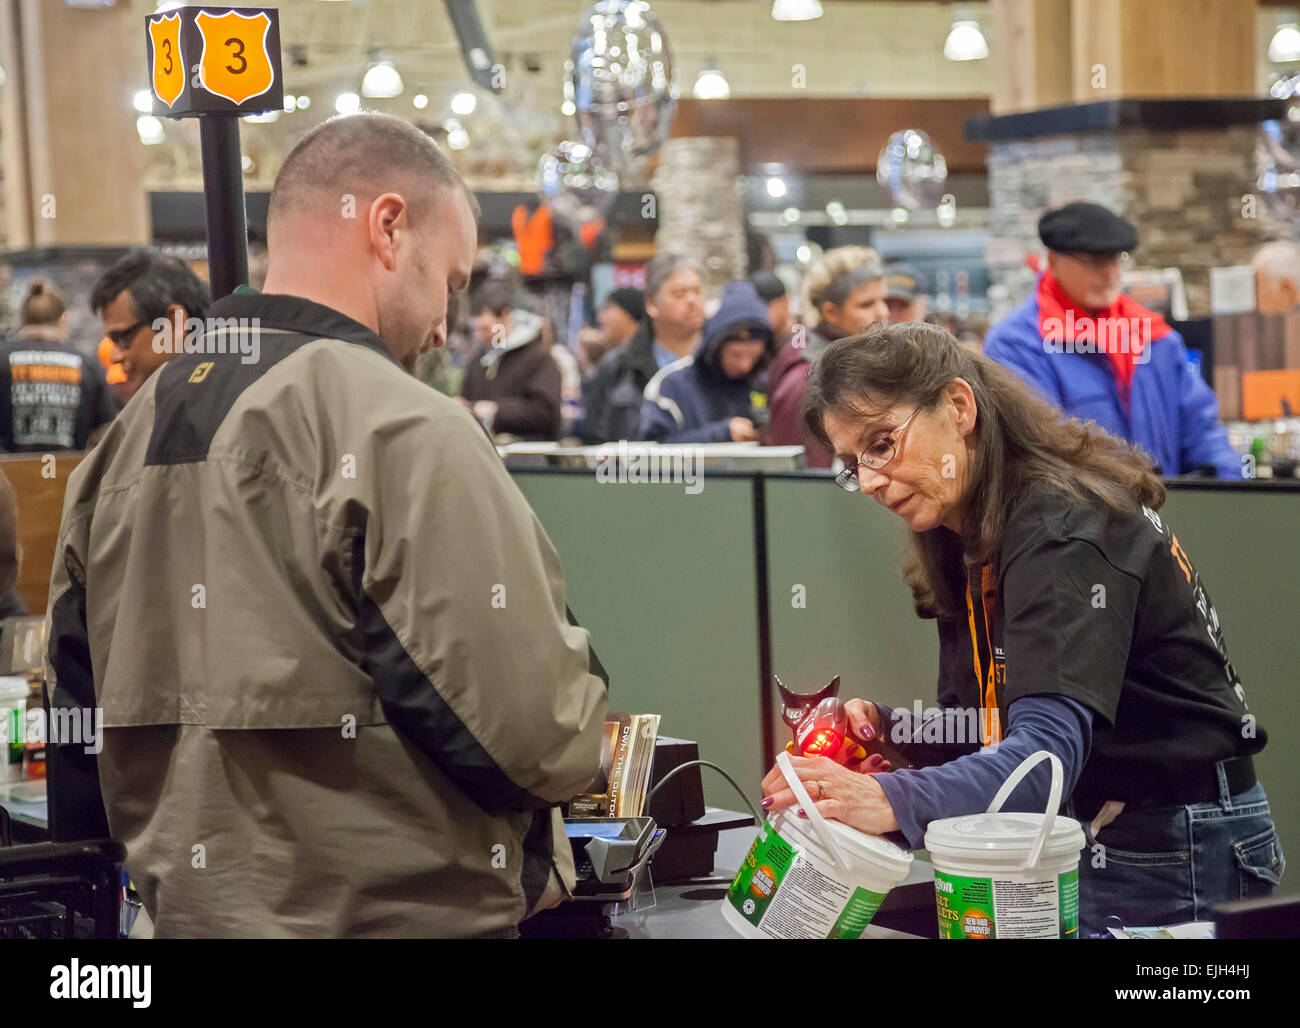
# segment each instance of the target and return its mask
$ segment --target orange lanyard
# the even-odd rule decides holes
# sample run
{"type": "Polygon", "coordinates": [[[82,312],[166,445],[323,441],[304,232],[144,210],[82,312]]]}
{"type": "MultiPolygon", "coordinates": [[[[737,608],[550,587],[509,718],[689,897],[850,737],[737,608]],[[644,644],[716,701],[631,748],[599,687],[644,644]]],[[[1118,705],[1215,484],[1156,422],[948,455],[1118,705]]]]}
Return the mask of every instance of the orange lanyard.
{"type": "Polygon", "coordinates": [[[992,619],[996,602],[996,585],[991,566],[986,564],[981,567],[981,590],[980,605],[983,618],[983,634],[987,652],[987,672],[981,660],[981,640],[975,617],[975,596],[969,577],[967,583],[968,618],[972,642],[973,663],[976,680],[982,687],[982,733],[983,745],[987,746],[1000,741],[1002,737],[996,690],[996,676],[991,631],[992,619]]]}

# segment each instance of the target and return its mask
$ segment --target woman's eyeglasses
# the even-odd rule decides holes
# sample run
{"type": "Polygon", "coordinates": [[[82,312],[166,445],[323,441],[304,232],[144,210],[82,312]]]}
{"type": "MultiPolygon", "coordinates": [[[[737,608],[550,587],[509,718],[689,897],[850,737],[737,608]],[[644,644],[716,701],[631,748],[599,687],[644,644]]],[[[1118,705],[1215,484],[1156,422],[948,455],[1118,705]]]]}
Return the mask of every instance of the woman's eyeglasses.
{"type": "Polygon", "coordinates": [[[835,484],[846,491],[859,492],[861,488],[856,469],[862,464],[873,470],[882,469],[895,458],[897,451],[897,444],[903,432],[915,417],[926,405],[922,404],[897,428],[881,436],[868,447],[853,465],[847,465],[834,478],[835,484]]]}

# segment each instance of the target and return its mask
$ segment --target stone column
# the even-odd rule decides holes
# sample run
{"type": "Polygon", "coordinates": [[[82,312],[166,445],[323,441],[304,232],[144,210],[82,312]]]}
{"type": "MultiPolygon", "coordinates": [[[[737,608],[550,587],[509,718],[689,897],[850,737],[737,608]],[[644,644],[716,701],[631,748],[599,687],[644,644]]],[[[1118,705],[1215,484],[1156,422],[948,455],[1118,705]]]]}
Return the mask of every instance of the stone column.
{"type": "Polygon", "coordinates": [[[1080,199],[1105,205],[1136,225],[1140,239],[1134,267],[1149,269],[1176,267],[1182,272],[1191,318],[1209,314],[1209,269],[1246,263],[1262,242],[1287,235],[1287,226],[1275,218],[1258,192],[1254,145],[1261,120],[1283,116],[1283,101],[1153,101],[1120,100],[970,122],[967,133],[990,142],[988,162],[992,242],[986,255],[993,283],[990,295],[995,320],[1026,296],[1036,276],[1025,263],[1028,256],[1043,249],[1035,227],[1044,210],[1080,199]]]}
{"type": "Polygon", "coordinates": [[[658,227],[655,242],[656,254],[675,253],[696,259],[706,270],[706,292],[711,296],[719,295],[723,284],[748,274],[744,212],[741,194],[737,185],[740,176],[739,147],[735,138],[703,137],[678,137],[663,142],[652,184],[658,203],[658,227]]]}
{"type": "Polygon", "coordinates": [[[1016,66],[994,76],[993,115],[967,122],[967,138],[988,143],[991,243],[987,257],[993,284],[989,296],[995,320],[1026,296],[1035,278],[1025,259],[1042,248],[1035,223],[1045,209],[1080,199],[1103,204],[1134,223],[1140,235],[1134,266],[1145,269],[1176,267],[1182,272],[1191,318],[1209,314],[1209,269],[1245,263],[1260,244],[1289,232],[1257,194],[1255,143],[1261,121],[1285,116],[1283,102],[1254,98],[1255,0],[1198,0],[1194,14],[1183,0],[991,0],[995,32],[990,41],[994,66],[1016,66]],[[1062,68],[1068,68],[1069,92],[1063,92],[1062,68]]]}

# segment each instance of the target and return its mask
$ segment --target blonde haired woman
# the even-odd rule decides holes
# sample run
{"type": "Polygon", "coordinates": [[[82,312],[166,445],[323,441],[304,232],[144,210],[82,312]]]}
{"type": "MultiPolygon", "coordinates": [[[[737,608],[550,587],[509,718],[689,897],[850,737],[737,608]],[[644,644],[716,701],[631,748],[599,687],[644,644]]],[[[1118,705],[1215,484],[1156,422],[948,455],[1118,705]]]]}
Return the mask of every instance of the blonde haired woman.
{"type": "Polygon", "coordinates": [[[797,327],[774,360],[769,375],[770,427],[765,441],[770,445],[804,445],[808,467],[830,468],[832,461],[831,453],[809,435],[800,415],[805,387],[813,359],[831,342],[842,337],[861,334],[874,324],[888,322],[884,271],[878,256],[870,247],[847,246],[827,251],[809,270],[804,281],[804,328],[797,327]]]}

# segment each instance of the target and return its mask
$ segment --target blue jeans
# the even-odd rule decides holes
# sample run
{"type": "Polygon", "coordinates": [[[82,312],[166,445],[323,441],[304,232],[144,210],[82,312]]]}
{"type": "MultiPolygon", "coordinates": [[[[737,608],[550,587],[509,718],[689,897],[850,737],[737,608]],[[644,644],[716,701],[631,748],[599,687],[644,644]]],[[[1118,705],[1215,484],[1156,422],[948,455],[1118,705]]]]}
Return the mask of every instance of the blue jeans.
{"type": "MultiPolygon", "coordinates": [[[[1221,775],[1220,801],[1147,810],[1126,810],[1093,837],[1089,824],[1083,822],[1087,842],[1080,859],[1079,882],[1080,939],[1104,936],[1107,919],[1116,916],[1125,927],[1158,926],[1213,919],[1213,905],[1224,901],[1271,895],[1279,883],[1286,864],[1262,783],[1230,797],[1221,775]]],[[[1071,802],[1065,811],[1077,817],[1071,802]]]]}

